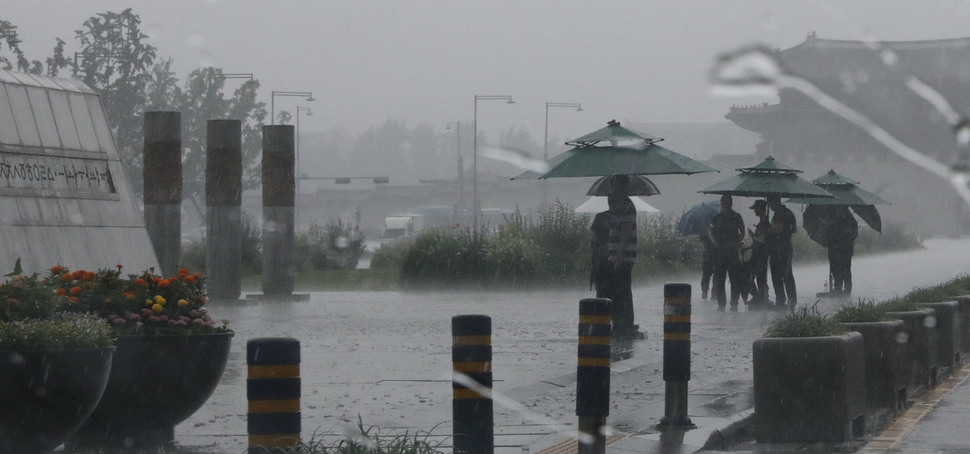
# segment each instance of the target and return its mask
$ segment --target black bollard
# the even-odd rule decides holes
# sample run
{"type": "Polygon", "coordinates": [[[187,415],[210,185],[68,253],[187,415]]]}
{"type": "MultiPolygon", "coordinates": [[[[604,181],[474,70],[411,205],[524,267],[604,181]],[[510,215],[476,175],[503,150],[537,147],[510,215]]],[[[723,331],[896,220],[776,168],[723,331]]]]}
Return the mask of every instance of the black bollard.
{"type": "Polygon", "coordinates": [[[665,405],[665,414],[657,428],[690,428],[695,427],[687,415],[688,391],[688,382],[690,378],[690,364],[691,346],[690,342],[691,324],[691,288],[689,284],[676,283],[664,285],[664,326],[663,361],[663,378],[666,384],[665,405]]]}
{"type": "Polygon", "coordinates": [[[238,300],[241,293],[241,246],[242,230],[241,207],[242,177],[241,120],[207,120],[206,177],[205,183],[207,212],[206,233],[206,247],[207,293],[210,300],[238,300]]]}
{"type": "Polygon", "coordinates": [[[452,317],[453,346],[452,350],[453,368],[453,453],[458,454],[490,454],[494,452],[493,404],[491,396],[492,380],[491,318],[483,315],[460,315],[452,317]]]}
{"type": "Polygon", "coordinates": [[[183,186],[181,156],[181,112],[153,111],[144,113],[143,195],[145,224],[163,276],[173,276],[177,275],[181,246],[181,203],[183,186]]]}
{"type": "Polygon", "coordinates": [[[248,374],[247,383],[249,448],[247,452],[251,454],[261,454],[280,451],[285,448],[297,446],[300,442],[301,428],[300,400],[301,394],[300,363],[300,344],[298,340],[290,338],[258,338],[247,341],[247,356],[248,374]]]}
{"type": "Polygon", "coordinates": [[[605,454],[606,435],[604,430],[606,426],[606,419],[609,413],[611,341],[611,300],[602,298],[580,299],[579,310],[578,354],[576,406],[580,436],[578,440],[578,454],[605,454]]]}

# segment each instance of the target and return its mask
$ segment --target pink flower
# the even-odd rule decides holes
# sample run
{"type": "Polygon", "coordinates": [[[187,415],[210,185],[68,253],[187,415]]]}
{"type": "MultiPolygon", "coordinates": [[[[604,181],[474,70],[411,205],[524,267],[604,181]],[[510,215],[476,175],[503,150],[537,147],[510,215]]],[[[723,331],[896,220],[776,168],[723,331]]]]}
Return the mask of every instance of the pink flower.
{"type": "Polygon", "coordinates": [[[142,317],[138,314],[134,313],[129,313],[128,316],[129,319],[134,320],[140,320],[141,318],[142,317]]]}

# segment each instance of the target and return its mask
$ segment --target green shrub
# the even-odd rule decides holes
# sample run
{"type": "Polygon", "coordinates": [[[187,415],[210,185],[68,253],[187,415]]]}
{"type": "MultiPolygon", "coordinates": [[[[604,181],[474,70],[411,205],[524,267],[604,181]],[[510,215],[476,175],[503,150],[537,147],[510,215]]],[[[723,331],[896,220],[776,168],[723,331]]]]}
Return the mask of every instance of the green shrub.
{"type": "Polygon", "coordinates": [[[371,258],[370,269],[381,268],[400,268],[404,261],[404,257],[412,245],[412,241],[399,240],[389,244],[383,245],[374,252],[371,258]]]}
{"type": "Polygon", "coordinates": [[[879,303],[878,306],[883,310],[887,312],[909,312],[924,309],[920,304],[913,300],[902,297],[894,297],[890,299],[879,303]]]}
{"type": "Polygon", "coordinates": [[[700,268],[703,255],[703,246],[696,235],[686,236],[679,233],[676,229],[677,220],[667,214],[653,216],[638,220],[638,260],[633,272],[637,276],[642,278],[649,275],[664,274],[671,274],[700,268]]]}
{"type": "Polygon", "coordinates": [[[949,281],[928,287],[916,288],[902,298],[918,303],[926,303],[952,300],[954,297],[970,293],[970,275],[960,275],[949,281]]]}
{"type": "Polygon", "coordinates": [[[339,219],[330,219],[324,227],[315,223],[311,224],[306,233],[297,234],[294,238],[293,262],[296,271],[340,269],[355,269],[365,249],[364,239],[357,225],[346,223],[339,219]]]}
{"type": "Polygon", "coordinates": [[[772,321],[765,332],[764,337],[772,338],[787,337],[812,337],[827,336],[843,334],[846,330],[842,325],[826,315],[818,312],[816,306],[799,308],[787,314],[783,317],[772,321]]]}
{"type": "Polygon", "coordinates": [[[417,235],[404,257],[401,269],[401,283],[404,288],[425,288],[467,286],[482,286],[485,282],[485,277],[493,273],[486,265],[484,249],[489,233],[486,229],[480,227],[474,228],[463,227],[452,229],[434,229],[426,230],[417,235]]]}
{"type": "Polygon", "coordinates": [[[111,346],[114,342],[114,336],[108,323],[103,319],[90,314],[80,313],[58,313],[47,319],[29,319],[12,322],[0,322],[0,349],[27,351],[84,348],[99,348],[111,346]]]}
{"type": "Polygon", "coordinates": [[[879,322],[893,319],[887,313],[886,309],[872,300],[868,300],[864,301],[860,300],[856,305],[841,306],[832,317],[835,322],[846,323],[879,322]]]}

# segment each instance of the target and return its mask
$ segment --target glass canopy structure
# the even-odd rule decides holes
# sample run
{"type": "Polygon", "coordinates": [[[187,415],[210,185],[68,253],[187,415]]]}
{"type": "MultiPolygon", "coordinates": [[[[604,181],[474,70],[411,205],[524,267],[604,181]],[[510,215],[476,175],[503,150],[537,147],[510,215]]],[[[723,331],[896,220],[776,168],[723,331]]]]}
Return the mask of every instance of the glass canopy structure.
{"type": "Polygon", "coordinates": [[[111,267],[120,264],[135,272],[158,266],[144,223],[121,164],[111,130],[97,94],[80,81],[0,70],[0,252],[0,271],[10,272],[19,257],[25,272],[39,272],[58,264],[74,268],[94,269],[111,267]]]}

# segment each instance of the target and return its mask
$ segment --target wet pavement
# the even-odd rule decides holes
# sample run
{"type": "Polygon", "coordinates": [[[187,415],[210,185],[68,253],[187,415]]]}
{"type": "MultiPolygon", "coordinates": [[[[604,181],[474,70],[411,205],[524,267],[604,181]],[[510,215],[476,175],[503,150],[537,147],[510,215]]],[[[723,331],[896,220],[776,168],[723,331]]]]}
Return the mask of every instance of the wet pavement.
{"type": "MultiPolygon", "coordinates": [[[[258,337],[291,337],[301,340],[302,420],[304,440],[335,440],[357,432],[358,421],[385,434],[424,433],[450,452],[451,418],[451,316],[480,313],[492,317],[493,370],[495,398],[496,453],[575,452],[575,386],[578,301],[591,296],[591,291],[565,291],[465,293],[341,292],[311,293],[309,300],[285,303],[268,301],[212,306],[211,311],[215,319],[228,319],[236,334],[222,383],[201,410],[175,428],[178,453],[242,453],[247,449],[245,342],[258,337]]],[[[681,433],[659,433],[654,427],[664,414],[662,339],[663,282],[634,288],[636,318],[648,338],[635,342],[633,357],[612,363],[609,452],[696,452],[707,444],[734,451],[781,452],[811,452],[812,447],[739,444],[731,437],[752,412],[751,344],[780,313],[768,311],[731,313],[717,313],[715,304],[698,299],[697,276],[690,276],[678,281],[694,283],[691,379],[689,383],[688,415],[698,428],[681,433]]],[[[934,285],[966,272],[970,240],[927,240],[925,250],[855,258],[853,266],[855,297],[881,299],[904,294],[915,287],[934,285]]],[[[836,310],[838,302],[807,297],[821,291],[828,264],[797,266],[795,272],[802,304],[816,304],[824,313],[836,310]]],[[[955,412],[970,406],[970,390],[957,385],[953,404],[955,412]]],[[[898,446],[924,450],[904,443],[923,444],[922,432],[915,428],[898,446]]],[[[856,444],[839,448],[852,452],[865,446],[856,444]]]]}

